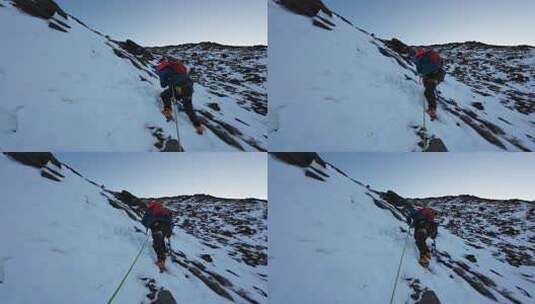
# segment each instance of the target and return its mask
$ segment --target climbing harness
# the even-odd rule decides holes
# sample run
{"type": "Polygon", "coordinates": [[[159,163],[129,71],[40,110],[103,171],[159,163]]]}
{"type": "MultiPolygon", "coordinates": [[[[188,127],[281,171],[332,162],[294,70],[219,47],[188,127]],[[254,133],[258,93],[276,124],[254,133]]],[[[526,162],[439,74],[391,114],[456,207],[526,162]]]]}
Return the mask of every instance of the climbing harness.
{"type": "Polygon", "coordinates": [[[176,97],[175,91],[176,89],[174,85],[170,85],[170,89],[172,94],[172,98],[173,108],[175,114],[175,118],[176,130],[178,146],[179,152],[184,152],[184,150],[181,144],[180,137],[179,128],[178,115],[179,111],[178,106],[178,101],[176,97]]]}
{"type": "Polygon", "coordinates": [[[118,287],[116,289],[111,297],[107,302],[107,304],[111,304],[126,280],[144,249],[145,248],[149,238],[149,234],[147,233],[146,232],[147,236],[140,250],[136,256],[130,267],[124,276],[118,287]]]}
{"type": "Polygon", "coordinates": [[[408,230],[407,229],[407,234],[405,239],[403,248],[402,253],[398,267],[395,281],[394,286],[392,293],[391,298],[389,303],[392,304],[394,299],[396,289],[399,278],[401,268],[404,256],[406,251],[407,243],[408,240],[410,235],[410,226],[408,230]]]}

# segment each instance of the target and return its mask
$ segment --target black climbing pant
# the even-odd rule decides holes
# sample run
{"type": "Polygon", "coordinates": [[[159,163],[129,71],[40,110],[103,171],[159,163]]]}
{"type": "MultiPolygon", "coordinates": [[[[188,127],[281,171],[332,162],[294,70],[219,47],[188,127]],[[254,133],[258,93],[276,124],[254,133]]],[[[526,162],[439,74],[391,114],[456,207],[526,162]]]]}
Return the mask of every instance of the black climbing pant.
{"type": "Polygon", "coordinates": [[[436,110],[437,106],[437,102],[436,89],[437,85],[444,80],[445,74],[444,70],[440,69],[440,70],[434,73],[427,75],[423,77],[423,82],[425,90],[424,94],[427,100],[429,109],[436,110]]]}
{"type": "Polygon", "coordinates": [[[414,229],[414,236],[416,243],[418,249],[420,253],[420,257],[424,256],[425,255],[429,252],[429,249],[426,243],[426,240],[429,235],[427,229],[424,228],[414,229]]]}
{"type": "Polygon", "coordinates": [[[159,261],[164,261],[166,260],[167,250],[165,242],[165,236],[163,231],[158,229],[152,229],[151,232],[152,232],[153,244],[153,249],[155,250],[157,257],[159,261]]]}
{"type": "MultiPolygon", "coordinates": [[[[184,110],[195,127],[200,127],[200,122],[198,118],[193,109],[192,101],[193,89],[193,84],[188,84],[181,87],[181,94],[177,94],[177,99],[180,100],[183,106],[184,110]]],[[[170,108],[172,107],[171,103],[172,95],[171,89],[167,88],[160,95],[162,100],[164,104],[164,108],[170,108]]]]}

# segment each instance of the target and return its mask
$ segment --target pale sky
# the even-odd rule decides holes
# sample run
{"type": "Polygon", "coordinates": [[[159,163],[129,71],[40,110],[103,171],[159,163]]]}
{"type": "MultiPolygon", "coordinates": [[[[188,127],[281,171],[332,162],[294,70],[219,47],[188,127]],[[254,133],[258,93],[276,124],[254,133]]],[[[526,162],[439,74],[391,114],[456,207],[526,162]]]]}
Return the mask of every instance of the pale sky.
{"type": "Polygon", "coordinates": [[[267,2],[263,0],[153,0],[149,1],[129,0],[55,0],[67,12],[83,21],[88,25],[118,40],[131,39],[144,46],[158,46],[209,41],[231,45],[246,45],[267,44],[267,2]]]}
{"type": "Polygon", "coordinates": [[[351,21],[357,26],[377,35],[379,37],[388,39],[396,37],[411,45],[425,45],[451,42],[478,41],[489,44],[508,45],[526,44],[535,46],[535,16],[535,0],[435,0],[431,1],[415,0],[323,0],[326,5],[351,21]]]}
{"type": "Polygon", "coordinates": [[[535,201],[535,154],[531,153],[321,153],[322,157],[335,165],[357,180],[378,190],[392,190],[405,197],[419,198],[449,195],[469,194],[485,198],[498,199],[510,199],[517,198],[531,201],[535,201]]]}
{"type": "Polygon", "coordinates": [[[109,189],[114,191],[127,190],[139,197],[156,197],[195,194],[209,194],[217,197],[232,198],[252,198],[267,199],[267,157],[265,153],[54,153],[58,159],[72,167],[86,177],[104,185],[109,189]]]}

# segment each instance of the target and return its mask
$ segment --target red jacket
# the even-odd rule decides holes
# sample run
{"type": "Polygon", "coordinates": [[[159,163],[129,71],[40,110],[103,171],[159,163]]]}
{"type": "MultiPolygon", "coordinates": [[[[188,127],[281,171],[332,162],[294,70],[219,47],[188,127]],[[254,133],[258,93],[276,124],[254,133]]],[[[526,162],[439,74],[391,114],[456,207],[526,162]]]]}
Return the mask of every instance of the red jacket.
{"type": "Polygon", "coordinates": [[[157,71],[160,72],[169,67],[175,72],[179,74],[187,74],[188,70],[186,66],[182,63],[177,61],[162,60],[158,65],[157,67],[157,71]]]}

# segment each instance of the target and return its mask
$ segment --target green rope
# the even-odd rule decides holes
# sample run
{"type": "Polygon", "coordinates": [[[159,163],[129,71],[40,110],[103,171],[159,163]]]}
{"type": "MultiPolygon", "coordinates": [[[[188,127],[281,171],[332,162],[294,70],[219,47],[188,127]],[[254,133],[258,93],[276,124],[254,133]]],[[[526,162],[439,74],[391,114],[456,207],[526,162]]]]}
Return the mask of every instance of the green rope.
{"type": "Polygon", "coordinates": [[[149,234],[147,232],[147,236],[141,248],[130,267],[125,275],[119,285],[116,289],[111,297],[108,301],[107,304],[111,304],[126,280],[144,249],[146,245],[149,238],[149,234]]]}
{"type": "Polygon", "coordinates": [[[407,243],[408,238],[409,240],[410,232],[410,228],[409,228],[405,239],[402,253],[398,267],[397,272],[396,278],[390,301],[389,303],[392,304],[393,302],[396,289],[399,279],[400,272],[403,260],[406,251],[407,243]]]}

